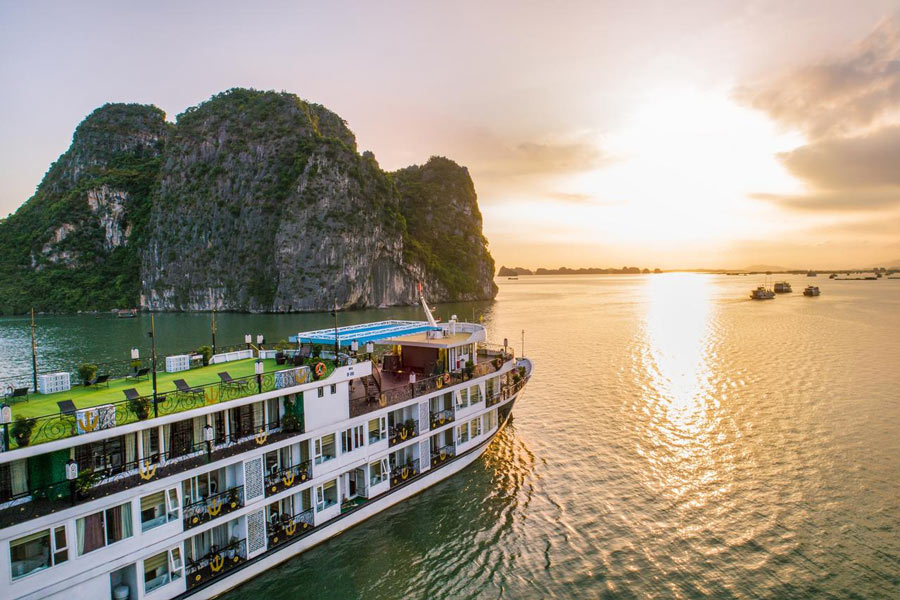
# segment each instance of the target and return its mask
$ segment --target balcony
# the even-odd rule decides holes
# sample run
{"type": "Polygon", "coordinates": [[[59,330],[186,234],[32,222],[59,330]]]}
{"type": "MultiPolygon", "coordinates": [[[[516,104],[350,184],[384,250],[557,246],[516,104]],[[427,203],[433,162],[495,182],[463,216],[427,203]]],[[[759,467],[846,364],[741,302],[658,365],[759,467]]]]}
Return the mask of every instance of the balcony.
{"type": "Polygon", "coordinates": [[[453,408],[440,411],[432,412],[430,414],[431,430],[436,429],[446,424],[454,422],[455,414],[453,408]]]}
{"type": "Polygon", "coordinates": [[[389,447],[391,447],[415,437],[418,435],[418,422],[414,419],[407,419],[407,420],[389,428],[389,447]]]}
{"type": "Polygon", "coordinates": [[[48,485],[32,488],[27,492],[11,496],[0,511],[0,529],[28,520],[63,510],[70,507],[126,490],[189,470],[205,464],[234,456],[265,444],[270,444],[301,433],[302,431],[285,431],[279,428],[280,423],[276,421],[269,424],[253,428],[246,432],[234,432],[208,449],[205,442],[193,442],[192,438],[176,439],[172,450],[116,466],[111,466],[101,469],[81,469],[75,484],[75,494],[68,480],[62,479],[48,485]]]}
{"type": "Polygon", "coordinates": [[[188,590],[204,584],[228,572],[246,560],[246,540],[242,539],[233,542],[221,549],[213,547],[206,555],[196,561],[190,562],[187,567],[187,586],[188,590]]]}
{"type": "Polygon", "coordinates": [[[431,452],[431,467],[434,468],[445,462],[455,456],[455,447],[452,445],[448,445],[443,447],[436,449],[431,452]]]}
{"type": "Polygon", "coordinates": [[[183,510],[185,530],[195,527],[235,511],[243,506],[243,485],[241,485],[207,497],[185,506],[183,510]]]}
{"type": "Polygon", "coordinates": [[[405,483],[410,480],[415,478],[420,474],[419,463],[419,459],[414,459],[402,465],[398,465],[393,468],[391,472],[391,488],[395,487],[405,483]]]}
{"type": "Polygon", "coordinates": [[[268,549],[271,549],[277,546],[304,535],[310,531],[315,527],[314,516],[314,509],[310,509],[274,523],[267,524],[268,549]]]}
{"type": "Polygon", "coordinates": [[[308,460],[300,464],[284,468],[277,471],[266,476],[266,481],[265,494],[267,498],[308,480],[312,477],[312,462],[308,460]]]}

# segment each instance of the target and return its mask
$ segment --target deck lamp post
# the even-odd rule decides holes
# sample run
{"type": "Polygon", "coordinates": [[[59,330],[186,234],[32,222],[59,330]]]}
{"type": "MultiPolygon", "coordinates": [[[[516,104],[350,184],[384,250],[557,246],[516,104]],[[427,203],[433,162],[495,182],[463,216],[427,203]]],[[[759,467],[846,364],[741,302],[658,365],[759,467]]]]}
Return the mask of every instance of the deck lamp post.
{"type": "Polygon", "coordinates": [[[359,344],[357,340],[353,340],[351,343],[350,348],[353,355],[356,356],[359,346],[359,344]]]}
{"type": "Polygon", "coordinates": [[[70,493],[70,500],[73,505],[75,504],[76,492],[76,481],[78,477],[78,464],[74,459],[70,458],[66,463],[66,478],[69,483],[70,493]]]}
{"type": "Polygon", "coordinates": [[[258,386],[258,393],[262,394],[262,377],[264,366],[263,360],[259,359],[255,362],[255,370],[258,386]]]}
{"type": "Polygon", "coordinates": [[[11,408],[8,404],[4,403],[0,407],[0,422],[3,426],[3,451],[5,452],[9,450],[9,424],[12,420],[12,412],[11,408]]]}
{"type": "Polygon", "coordinates": [[[338,361],[339,345],[338,320],[337,317],[338,308],[336,299],[335,297],[333,308],[331,313],[334,318],[334,345],[335,361],[338,361]]]}
{"type": "Polygon", "coordinates": [[[157,379],[157,358],[155,344],[155,322],[154,317],[151,313],[151,328],[149,335],[151,339],[151,353],[152,375],[153,402],[154,414],[154,418],[158,417],[157,379]]]}
{"type": "Polygon", "coordinates": [[[251,334],[247,333],[244,337],[244,340],[247,346],[247,349],[250,349],[252,337],[251,334]]]}
{"type": "Polygon", "coordinates": [[[256,337],[256,343],[259,348],[262,348],[263,345],[265,340],[263,334],[257,334],[256,337]]]}
{"type": "Polygon", "coordinates": [[[212,426],[207,423],[203,428],[203,439],[205,443],[206,447],[207,455],[207,463],[211,462],[211,447],[213,439],[214,431],[212,426]]]}
{"type": "Polygon", "coordinates": [[[212,309],[211,327],[212,349],[212,354],[215,355],[216,353],[216,336],[215,313],[215,308],[212,309]]]}
{"type": "Polygon", "coordinates": [[[33,369],[33,384],[35,392],[38,392],[37,369],[36,347],[35,332],[34,307],[31,308],[31,322],[30,324],[31,332],[32,365],[33,369]]]}

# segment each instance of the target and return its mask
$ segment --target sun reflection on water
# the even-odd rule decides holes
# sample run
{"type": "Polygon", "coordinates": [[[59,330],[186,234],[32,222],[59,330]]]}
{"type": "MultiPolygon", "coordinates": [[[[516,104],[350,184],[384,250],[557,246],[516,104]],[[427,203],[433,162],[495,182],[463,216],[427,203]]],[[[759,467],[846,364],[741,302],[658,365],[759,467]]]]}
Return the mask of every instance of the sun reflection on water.
{"type": "Polygon", "coordinates": [[[713,313],[715,309],[711,297],[713,291],[706,276],[694,274],[667,274],[648,278],[645,289],[646,311],[643,334],[637,363],[644,379],[640,422],[639,451],[650,464],[649,483],[658,491],[693,504],[703,504],[721,476],[715,455],[715,444],[720,434],[718,417],[719,402],[714,391],[713,313]]]}

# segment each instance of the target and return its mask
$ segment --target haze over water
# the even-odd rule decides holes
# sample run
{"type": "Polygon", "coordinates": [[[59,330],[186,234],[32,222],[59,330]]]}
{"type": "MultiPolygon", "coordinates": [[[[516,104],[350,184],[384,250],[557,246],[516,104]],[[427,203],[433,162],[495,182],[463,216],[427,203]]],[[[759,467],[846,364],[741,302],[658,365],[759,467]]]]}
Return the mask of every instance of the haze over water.
{"type": "MultiPolygon", "coordinates": [[[[727,598],[842,597],[887,598],[900,596],[900,368],[900,280],[846,282],[790,276],[795,292],[764,303],[746,298],[757,278],[683,274],[649,276],[535,276],[501,281],[497,301],[476,306],[495,342],[506,336],[519,351],[521,330],[525,328],[525,353],[537,364],[534,377],[514,410],[515,420],[479,461],[465,471],[249,582],[226,596],[230,599],[347,598],[727,598]],[[822,287],[822,296],[808,299],[799,293],[808,282],[822,287]]],[[[117,320],[82,317],[44,317],[40,344],[48,358],[82,360],[87,349],[121,359],[146,325],[145,319],[117,320]]],[[[247,329],[281,337],[304,328],[329,325],[328,315],[220,315],[220,340],[238,342],[247,329]]],[[[0,319],[1,363],[29,371],[25,320],[0,319]]],[[[157,315],[158,326],[171,340],[179,331],[192,336],[171,349],[197,346],[208,339],[208,315],[157,315]]],[[[342,323],[392,316],[418,317],[414,308],[342,314],[342,323]]],[[[439,307],[439,313],[470,314],[472,306],[439,307]]]]}

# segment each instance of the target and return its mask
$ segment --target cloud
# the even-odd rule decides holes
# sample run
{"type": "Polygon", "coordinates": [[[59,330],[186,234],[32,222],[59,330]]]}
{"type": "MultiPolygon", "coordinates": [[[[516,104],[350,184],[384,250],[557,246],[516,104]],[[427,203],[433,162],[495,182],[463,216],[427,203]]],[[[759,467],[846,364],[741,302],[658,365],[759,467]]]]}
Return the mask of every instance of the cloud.
{"type": "Polygon", "coordinates": [[[801,129],[812,139],[840,136],[857,133],[886,119],[896,118],[900,112],[900,21],[896,16],[883,21],[861,42],[846,55],[796,69],[771,82],[742,87],[736,92],[739,98],[785,125],[801,129]]]}
{"type": "Polygon", "coordinates": [[[892,126],[858,137],[822,140],[778,155],[783,164],[796,176],[806,181],[817,188],[832,189],[853,189],[900,185],[900,126],[892,126]]]}
{"type": "Polygon", "coordinates": [[[564,175],[594,170],[610,163],[615,160],[591,142],[580,140],[557,142],[522,142],[511,146],[495,147],[484,162],[480,175],[488,177],[501,177],[546,176],[564,175]]]}
{"type": "Polygon", "coordinates": [[[831,191],[815,192],[807,194],[788,195],[761,193],[751,194],[752,198],[769,202],[785,208],[802,211],[830,212],[875,211],[900,204],[900,190],[889,188],[887,189],[872,189],[860,191],[831,191]]]}

